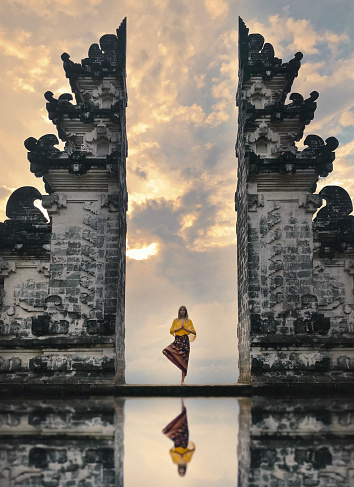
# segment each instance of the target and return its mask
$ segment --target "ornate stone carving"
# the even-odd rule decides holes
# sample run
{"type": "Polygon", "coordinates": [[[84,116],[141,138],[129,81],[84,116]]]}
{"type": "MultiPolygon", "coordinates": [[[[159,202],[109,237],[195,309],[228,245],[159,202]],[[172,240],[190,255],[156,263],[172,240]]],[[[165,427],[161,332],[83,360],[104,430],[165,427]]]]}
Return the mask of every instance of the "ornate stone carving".
{"type": "Polygon", "coordinates": [[[253,83],[250,89],[246,90],[245,94],[245,98],[257,109],[264,108],[266,104],[270,101],[272,94],[271,90],[266,88],[266,86],[262,82],[258,81],[253,83]]]}
{"type": "Polygon", "coordinates": [[[100,45],[96,44],[92,44],[88,52],[88,58],[83,59],[81,64],[72,62],[68,53],[63,53],[61,57],[63,61],[63,66],[67,78],[69,78],[71,86],[76,95],[79,95],[76,82],[80,76],[89,76],[93,79],[101,80],[105,77],[112,76],[117,77],[121,79],[122,71],[125,71],[126,32],[126,19],[124,19],[117,31],[117,35],[106,34],[100,38],[100,45]]]}
{"type": "Polygon", "coordinates": [[[334,137],[330,137],[326,139],[326,145],[322,138],[316,135],[308,135],[303,144],[309,146],[301,152],[298,156],[300,160],[303,159],[307,159],[311,158],[315,160],[316,166],[317,171],[320,176],[325,177],[333,170],[333,162],[335,158],[334,150],[338,147],[338,140],[334,137]]]}
{"type": "Polygon", "coordinates": [[[50,165],[57,161],[61,154],[60,150],[54,147],[55,145],[60,144],[56,136],[52,134],[48,134],[41,137],[37,140],[33,136],[25,140],[24,145],[29,152],[27,156],[30,163],[30,169],[38,178],[44,175],[50,165]]]}
{"type": "Polygon", "coordinates": [[[342,188],[338,186],[327,186],[320,191],[319,196],[327,201],[327,205],[319,210],[313,224],[315,239],[320,241],[321,245],[319,253],[321,257],[334,257],[336,253],[341,253],[349,247],[354,249],[354,216],[350,215],[353,210],[352,202],[348,193],[342,188]]]}
{"type": "Polygon", "coordinates": [[[307,212],[314,213],[322,206],[322,198],[320,195],[314,194],[307,194],[305,195],[300,195],[299,200],[299,206],[305,208],[307,212]]]}
{"type": "Polygon", "coordinates": [[[350,265],[354,250],[354,219],[350,197],[342,188],[326,187],[318,195],[314,194],[319,176],[326,176],[333,170],[334,152],[339,143],[334,136],[324,140],[316,135],[308,135],[304,142],[306,149],[298,152],[295,142],[302,138],[305,126],[313,119],[319,94],[313,90],[306,100],[300,93],[292,93],[286,105],[285,100],[298,73],[302,54],[298,52],[289,63],[283,63],[274,56],[274,51],[259,34],[250,34],[240,19],[239,52],[239,84],[237,98],[239,109],[239,130],[237,142],[238,168],[238,183],[236,196],[238,261],[239,323],[241,377],[262,385],[279,382],[313,382],[314,378],[338,380],[336,373],[339,353],[345,345],[349,351],[346,356],[354,360],[354,350],[352,344],[354,306],[352,270],[350,265]],[[322,204],[324,198],[328,205],[320,209],[312,224],[312,216],[322,204]],[[321,353],[330,344],[331,352],[321,353]],[[308,346],[314,349],[308,354],[308,346]]]}
{"type": "Polygon", "coordinates": [[[91,45],[88,57],[79,64],[73,62],[65,52],[61,57],[75,97],[75,104],[71,94],[65,93],[57,97],[49,90],[44,94],[49,118],[57,128],[59,138],[66,143],[64,152],[57,148],[58,138],[50,133],[38,139],[31,137],[25,141],[32,173],[43,178],[48,195],[42,196],[35,188],[21,188],[10,197],[7,212],[9,219],[0,225],[0,249],[2,260],[0,283],[0,336],[1,358],[7,353],[6,361],[1,365],[6,373],[0,375],[0,382],[11,382],[19,370],[28,383],[36,380],[47,383],[49,375],[54,381],[79,381],[81,377],[90,375],[90,382],[103,378],[113,384],[115,362],[118,380],[124,381],[124,312],[126,196],[126,163],[127,149],[125,109],[127,102],[125,59],[126,35],[125,19],[115,35],[106,35],[101,38],[100,45],[91,45]],[[50,224],[33,203],[35,199],[41,199],[51,218],[50,224]],[[19,358],[21,366],[15,370],[11,364],[19,358]]]}
{"type": "Polygon", "coordinates": [[[248,211],[257,211],[259,207],[264,207],[264,196],[261,194],[250,194],[250,193],[246,196],[248,196],[248,211]]]}
{"type": "Polygon", "coordinates": [[[111,107],[115,105],[120,99],[115,86],[111,82],[107,80],[103,80],[103,82],[99,85],[97,89],[93,90],[92,95],[92,99],[95,105],[101,108],[107,108],[111,109],[111,107]]]}
{"type": "Polygon", "coordinates": [[[5,252],[13,252],[17,255],[24,255],[29,254],[34,256],[47,255],[47,248],[45,247],[50,241],[51,226],[41,211],[33,205],[34,201],[43,199],[41,193],[35,188],[26,186],[18,189],[12,193],[8,201],[6,209],[6,214],[10,219],[0,224],[0,251],[5,252]]]}
{"type": "Polygon", "coordinates": [[[67,206],[67,199],[66,195],[58,193],[53,193],[55,194],[45,195],[43,197],[42,203],[44,208],[47,209],[49,215],[55,214],[59,214],[60,210],[60,209],[68,207],[67,206]]]}
{"type": "Polygon", "coordinates": [[[292,82],[298,73],[303,55],[301,52],[297,52],[292,60],[283,64],[281,59],[275,57],[273,46],[268,43],[264,43],[264,37],[260,34],[249,34],[249,30],[246,26],[241,18],[239,20],[239,55],[240,75],[242,82],[246,81],[252,76],[261,75],[264,80],[270,80],[276,75],[281,74],[286,78],[287,82],[281,95],[281,99],[284,103],[287,94],[290,90],[292,82]]]}
{"type": "Polygon", "coordinates": [[[266,157],[272,153],[272,149],[276,146],[280,139],[279,135],[273,132],[269,127],[266,122],[261,122],[256,131],[248,136],[248,141],[253,151],[261,156],[266,157]]]}

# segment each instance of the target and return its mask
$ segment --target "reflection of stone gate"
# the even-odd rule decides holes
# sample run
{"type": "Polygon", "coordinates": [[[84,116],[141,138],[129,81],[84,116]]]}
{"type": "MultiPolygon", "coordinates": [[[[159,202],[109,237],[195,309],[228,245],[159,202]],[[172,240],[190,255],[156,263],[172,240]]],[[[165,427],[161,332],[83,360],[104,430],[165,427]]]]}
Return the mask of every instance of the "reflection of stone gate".
{"type": "Polygon", "coordinates": [[[110,486],[123,487],[124,419],[124,400],[108,397],[97,399],[71,399],[59,400],[53,399],[1,400],[0,408],[0,485],[4,487],[17,485],[44,486],[110,486]]]}
{"type": "Polygon", "coordinates": [[[282,487],[286,486],[351,487],[354,482],[354,438],[353,399],[328,397],[297,398],[265,397],[240,399],[238,455],[238,487],[282,487]]]}
{"type": "Polygon", "coordinates": [[[127,149],[125,112],[127,101],[125,57],[126,53],[126,21],[124,20],[115,35],[104,35],[98,44],[91,45],[88,55],[80,64],[74,63],[66,52],[62,56],[64,69],[76,99],[76,104],[72,103],[72,95],[64,93],[57,100],[51,92],[45,93],[49,118],[57,128],[59,137],[65,144],[64,152],[54,147],[59,143],[56,135],[45,135],[37,140],[32,137],[25,141],[31,171],[38,177],[43,177],[48,195],[41,195],[35,188],[23,187],[14,192],[8,201],[6,213],[9,219],[0,225],[1,306],[0,331],[0,378],[3,383],[70,383],[111,385],[115,375],[117,382],[124,383],[124,316],[126,213],[127,203],[126,178],[126,161],[127,149]],[[50,224],[33,204],[34,200],[41,200],[50,217],[50,224]]]}
{"type": "MultiPolygon", "coordinates": [[[[133,430],[126,429],[124,423],[125,402],[129,404],[129,399],[106,397],[84,399],[78,398],[46,399],[31,398],[10,400],[2,398],[0,404],[0,487],[20,486],[43,487],[84,487],[109,486],[124,487],[124,451],[128,451],[133,442],[131,436],[133,430]]],[[[354,479],[354,400],[349,398],[303,398],[299,400],[268,397],[239,398],[238,487],[315,487],[352,487],[354,479]]],[[[207,444],[218,445],[218,438],[214,444],[208,427],[221,411],[215,406],[214,412],[208,420],[204,438],[207,444]]],[[[148,461],[155,465],[155,471],[161,478],[161,456],[149,454],[148,461]]],[[[137,441],[129,452],[141,459],[141,450],[146,453],[145,444],[137,441]]],[[[142,484],[145,479],[144,465],[132,461],[130,456],[130,469],[139,464],[142,484]]],[[[223,487],[223,478],[217,468],[218,477],[207,479],[223,487]]],[[[142,410],[141,406],[135,410],[136,417],[129,423],[138,424],[142,410]]],[[[157,417],[154,409],[151,420],[157,417]]],[[[143,413],[147,418],[151,409],[143,413]]],[[[197,445],[196,454],[202,454],[197,445]]],[[[170,466],[170,457],[164,459],[170,466]]],[[[165,442],[159,429],[160,440],[165,442]]],[[[203,470],[201,482],[206,477],[203,470]]],[[[235,415],[238,409],[234,401],[235,415]]]]}
{"type": "Polygon", "coordinates": [[[306,148],[300,152],[294,144],[302,138],[305,126],[313,120],[318,93],[313,91],[306,100],[299,93],[292,93],[286,103],[294,79],[298,74],[302,53],[296,53],[294,58],[286,63],[275,57],[273,47],[259,34],[248,34],[248,30],[240,18],[239,35],[239,83],[237,95],[237,104],[239,108],[239,130],[237,143],[238,171],[238,184],[236,196],[238,263],[239,322],[238,326],[240,375],[241,382],[251,382],[256,386],[279,383],[354,382],[354,301],[353,286],[354,264],[354,217],[349,215],[353,209],[350,197],[344,189],[336,186],[326,186],[319,194],[315,194],[317,178],[326,176],[333,170],[334,152],[339,142],[332,136],[324,142],[318,135],[308,135],[304,142],[306,148]],[[328,205],[319,211],[312,223],[313,216],[325,199],[328,205]]]}

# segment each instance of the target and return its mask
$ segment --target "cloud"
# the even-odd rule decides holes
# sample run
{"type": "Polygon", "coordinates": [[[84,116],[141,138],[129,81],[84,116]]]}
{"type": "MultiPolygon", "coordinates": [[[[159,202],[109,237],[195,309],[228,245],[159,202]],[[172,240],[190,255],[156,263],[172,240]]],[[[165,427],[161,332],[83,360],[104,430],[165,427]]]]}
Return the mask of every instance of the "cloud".
{"type": "Polygon", "coordinates": [[[0,32],[0,48],[2,48],[5,56],[3,66],[5,73],[5,79],[11,79],[11,85],[14,90],[21,90],[33,93],[35,92],[35,85],[43,79],[43,76],[47,75],[49,79],[54,73],[50,70],[50,65],[51,57],[50,48],[44,45],[38,45],[31,43],[32,39],[31,33],[21,29],[15,29],[9,41],[9,33],[0,32]],[[8,57],[17,59],[10,69],[9,65],[8,57]]]}
{"type": "Polygon", "coordinates": [[[345,127],[354,125],[354,112],[350,110],[343,112],[342,115],[340,117],[340,121],[341,125],[345,127]]]}
{"type": "Polygon", "coordinates": [[[205,73],[203,74],[196,74],[193,78],[196,84],[197,89],[203,88],[205,85],[205,78],[206,74],[205,73]]]}
{"type": "Polygon", "coordinates": [[[310,20],[306,19],[296,19],[292,17],[285,18],[278,14],[269,16],[268,20],[268,24],[257,21],[248,22],[248,26],[253,33],[260,32],[265,38],[266,42],[270,42],[277,52],[278,57],[283,55],[283,51],[290,52],[300,51],[307,55],[317,54],[321,45],[325,45],[333,53],[337,53],[337,48],[340,44],[349,42],[348,36],[344,33],[340,34],[327,30],[320,32],[315,30],[310,20]]]}
{"type": "Polygon", "coordinates": [[[350,141],[350,142],[346,144],[339,147],[336,151],[336,158],[345,158],[354,153],[354,141],[350,141]]]}
{"type": "Polygon", "coordinates": [[[5,186],[0,186],[0,221],[4,221],[6,218],[6,207],[8,199],[11,194],[15,189],[16,188],[9,188],[5,186]]]}
{"type": "Polygon", "coordinates": [[[229,6],[227,1],[223,0],[204,0],[204,4],[208,12],[213,19],[215,19],[220,16],[225,15],[227,14],[229,10],[229,6]]]}
{"type": "Polygon", "coordinates": [[[145,180],[147,179],[147,172],[143,170],[138,167],[139,168],[136,168],[133,172],[139,177],[145,180]]]}
{"type": "Polygon", "coordinates": [[[5,55],[12,56],[20,60],[26,59],[28,56],[23,48],[23,44],[26,43],[31,36],[30,33],[20,29],[16,29],[15,36],[17,43],[11,41],[7,38],[5,38],[4,33],[0,34],[0,47],[2,48],[5,55]]]}
{"type": "Polygon", "coordinates": [[[184,243],[189,249],[197,251],[204,251],[208,248],[231,245],[235,239],[235,231],[234,222],[235,218],[232,200],[232,190],[227,196],[231,202],[225,213],[225,198],[224,187],[218,183],[226,179],[196,172],[192,177],[192,171],[188,168],[182,171],[183,176],[189,174],[189,182],[180,188],[184,192],[174,200],[168,200],[164,198],[154,199],[148,199],[139,205],[137,201],[130,215],[129,226],[131,232],[136,235],[143,233],[154,235],[163,240],[172,241],[182,238],[184,243]]]}
{"type": "Polygon", "coordinates": [[[18,9],[22,11],[25,11],[36,14],[36,16],[45,17],[50,17],[59,13],[72,17],[80,17],[85,12],[89,12],[92,14],[96,13],[96,9],[102,2],[102,0],[85,0],[85,2],[78,0],[52,0],[49,2],[46,0],[5,0],[4,5],[6,4],[7,8],[14,9],[18,9]]]}
{"type": "Polygon", "coordinates": [[[326,64],[322,62],[320,63],[304,63],[301,68],[302,82],[304,84],[316,86],[318,90],[326,88],[332,88],[340,84],[345,80],[350,81],[354,79],[353,67],[354,61],[354,57],[344,60],[338,60],[335,65],[331,65],[331,63],[326,64]],[[326,74],[320,74],[319,69],[326,67],[326,74]]]}

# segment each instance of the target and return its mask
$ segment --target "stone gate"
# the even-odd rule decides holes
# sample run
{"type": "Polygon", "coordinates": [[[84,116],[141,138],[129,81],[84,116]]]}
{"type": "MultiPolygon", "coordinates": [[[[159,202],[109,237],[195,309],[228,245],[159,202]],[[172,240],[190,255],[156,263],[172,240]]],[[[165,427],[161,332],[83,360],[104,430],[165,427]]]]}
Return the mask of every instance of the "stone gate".
{"type": "Polygon", "coordinates": [[[239,82],[237,94],[237,104],[239,111],[239,128],[236,149],[238,161],[238,182],[236,195],[238,270],[238,325],[240,382],[251,382],[256,386],[295,382],[353,383],[354,357],[354,299],[353,286],[354,264],[354,216],[350,215],[353,209],[351,199],[343,187],[327,186],[315,195],[317,180],[331,173],[338,141],[333,136],[324,140],[317,135],[308,135],[304,141],[305,148],[301,151],[295,145],[302,139],[305,127],[314,117],[318,93],[313,90],[307,98],[298,93],[291,93],[292,84],[299,71],[303,55],[299,52],[286,64],[276,57],[272,45],[265,42],[261,34],[250,34],[241,18],[239,25],[239,82]],[[325,199],[326,206],[321,208],[325,199]]]}
{"type": "Polygon", "coordinates": [[[73,62],[67,53],[62,54],[63,66],[76,101],[70,93],[63,93],[57,99],[51,91],[45,93],[48,116],[55,126],[59,137],[66,144],[63,152],[55,147],[59,142],[56,135],[48,134],[37,139],[30,137],[25,141],[31,172],[43,179],[48,195],[41,195],[36,188],[24,187],[16,190],[9,199],[6,210],[8,220],[0,224],[1,312],[0,321],[0,380],[4,383],[87,383],[93,385],[124,381],[125,360],[124,356],[125,256],[127,195],[126,184],[126,160],[127,152],[126,119],[127,94],[126,85],[126,20],[124,19],[115,35],[105,35],[89,49],[88,56],[79,63],[73,62]],[[41,211],[32,204],[39,199],[51,218],[49,223],[41,211]]]}

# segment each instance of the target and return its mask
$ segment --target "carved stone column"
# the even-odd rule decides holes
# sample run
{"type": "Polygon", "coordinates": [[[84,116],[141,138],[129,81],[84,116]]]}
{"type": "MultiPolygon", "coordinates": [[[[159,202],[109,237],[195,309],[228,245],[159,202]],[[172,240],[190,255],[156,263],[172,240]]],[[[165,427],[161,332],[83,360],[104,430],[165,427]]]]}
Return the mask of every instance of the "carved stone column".
{"type": "Polygon", "coordinates": [[[352,315],[354,310],[353,281],[347,278],[354,250],[354,218],[350,216],[350,198],[342,187],[337,191],[325,188],[319,195],[314,194],[319,176],[325,177],[333,170],[334,152],[339,142],[331,136],[324,142],[318,135],[308,135],[304,141],[305,149],[300,152],[294,143],[302,138],[305,126],[313,120],[318,92],[312,92],[306,100],[299,93],[292,93],[287,100],[294,79],[298,74],[302,53],[296,53],[293,59],[286,63],[275,57],[273,47],[259,34],[249,34],[246,26],[240,18],[239,41],[239,83],[237,95],[237,104],[239,108],[239,129],[236,149],[238,160],[238,184],[236,196],[237,225],[239,310],[238,330],[240,354],[240,381],[252,382],[256,386],[285,382],[310,382],[353,381],[354,352],[352,315]],[[313,224],[313,215],[322,205],[323,198],[333,205],[321,210],[313,224]],[[320,266],[332,269],[325,276],[320,266]],[[337,198],[339,208],[330,212],[337,198]]]}
{"type": "MultiPolygon", "coordinates": [[[[66,52],[62,56],[64,69],[76,99],[76,105],[71,94],[61,94],[57,100],[51,92],[45,93],[49,118],[57,128],[59,138],[66,144],[63,152],[55,147],[59,142],[54,134],[45,135],[37,140],[31,137],[25,141],[32,172],[38,177],[43,177],[48,195],[30,195],[27,199],[40,199],[50,218],[50,225],[46,222],[42,214],[32,206],[39,216],[26,233],[36,235],[45,232],[45,239],[38,243],[38,249],[25,249],[31,260],[37,253],[41,258],[35,265],[42,274],[33,278],[33,287],[41,294],[36,303],[20,313],[14,311],[21,321],[22,332],[15,335],[23,352],[18,372],[34,381],[47,382],[50,376],[51,381],[81,383],[123,383],[125,375],[124,343],[126,214],[127,206],[126,171],[127,144],[126,129],[126,19],[117,30],[117,35],[104,35],[100,40],[100,45],[94,44],[90,47],[88,57],[77,64],[72,61],[66,52]]],[[[19,302],[35,300],[24,295],[29,292],[11,283],[4,292],[9,307],[14,299],[19,302]]],[[[10,218],[28,221],[29,213],[27,200],[12,212],[10,218]]],[[[14,246],[7,252],[4,235],[4,255],[7,259],[3,266],[4,275],[10,270],[9,263],[16,250],[14,246]]],[[[7,340],[13,340],[15,336],[7,336],[7,340]]],[[[10,312],[8,306],[3,312],[10,312]]]]}

